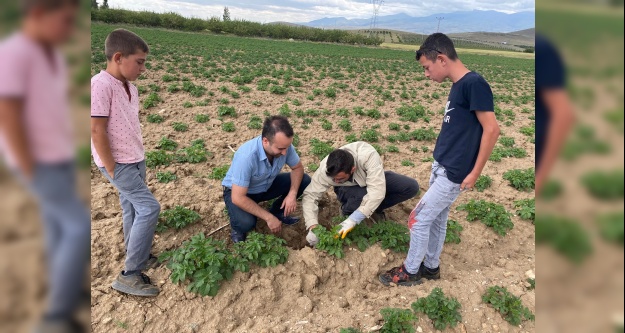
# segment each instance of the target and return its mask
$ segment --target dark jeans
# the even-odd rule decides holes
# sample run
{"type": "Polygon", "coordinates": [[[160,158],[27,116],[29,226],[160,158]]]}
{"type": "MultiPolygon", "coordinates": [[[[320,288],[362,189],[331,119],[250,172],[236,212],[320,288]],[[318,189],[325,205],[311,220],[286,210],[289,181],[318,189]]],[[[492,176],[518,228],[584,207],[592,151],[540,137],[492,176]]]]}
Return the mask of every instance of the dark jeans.
{"type": "MultiPolygon", "coordinates": [[[[376,210],[376,212],[381,213],[386,209],[416,196],[419,191],[419,185],[415,179],[389,171],[385,171],[386,185],[386,194],[384,199],[376,210]]],[[[367,188],[358,186],[337,186],[333,187],[338,199],[342,205],[342,212],[344,216],[349,216],[360,207],[363,198],[367,193],[367,188]]]]}
{"type": "MultiPolygon", "coordinates": [[[[291,173],[282,173],[277,176],[267,192],[254,194],[247,194],[247,196],[255,202],[258,203],[275,199],[269,211],[272,215],[277,215],[284,212],[280,208],[287,194],[289,193],[291,185],[291,173]]],[[[231,228],[242,234],[246,234],[255,228],[257,221],[257,217],[247,212],[232,203],[232,194],[230,188],[224,187],[223,195],[230,219],[231,228]]],[[[306,187],[310,184],[311,180],[310,176],[304,174],[303,178],[298,190],[297,197],[299,198],[303,193],[306,187]]]]}

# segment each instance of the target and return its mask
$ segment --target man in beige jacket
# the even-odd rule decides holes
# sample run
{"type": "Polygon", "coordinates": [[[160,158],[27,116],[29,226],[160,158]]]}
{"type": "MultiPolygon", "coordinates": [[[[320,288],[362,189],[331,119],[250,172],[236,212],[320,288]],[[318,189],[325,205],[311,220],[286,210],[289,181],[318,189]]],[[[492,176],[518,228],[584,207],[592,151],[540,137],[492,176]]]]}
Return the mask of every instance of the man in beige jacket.
{"type": "Polygon", "coordinates": [[[358,224],[368,217],[377,220],[385,220],[384,210],[399,203],[415,197],[419,191],[419,185],[415,179],[384,170],[381,158],[373,146],[365,142],[356,142],[344,146],[331,152],[320,164],[319,168],[313,175],[311,184],[305,190],[303,196],[303,208],[308,234],[306,238],[309,244],[313,246],[317,244],[318,238],[312,231],[318,224],[318,202],[321,197],[329,188],[333,187],[341,206],[342,215],[347,217],[341,224],[339,235],[343,238],[358,224]]]}

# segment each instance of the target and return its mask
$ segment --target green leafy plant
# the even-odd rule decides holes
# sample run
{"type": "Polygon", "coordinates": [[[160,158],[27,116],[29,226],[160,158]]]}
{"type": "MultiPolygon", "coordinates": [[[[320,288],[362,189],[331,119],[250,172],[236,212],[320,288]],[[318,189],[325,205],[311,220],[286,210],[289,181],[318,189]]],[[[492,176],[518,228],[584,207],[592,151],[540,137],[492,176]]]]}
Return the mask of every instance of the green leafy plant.
{"type": "Polygon", "coordinates": [[[210,116],[206,114],[197,114],[195,117],[195,121],[199,123],[205,123],[209,121],[210,120],[210,116]]]}
{"type": "Polygon", "coordinates": [[[195,141],[189,146],[179,150],[176,154],[176,158],[177,162],[182,163],[199,163],[207,161],[210,154],[206,149],[204,141],[200,139],[195,141]]]}
{"type": "Polygon", "coordinates": [[[455,327],[462,321],[462,317],[459,311],[461,304],[456,298],[445,296],[441,288],[438,287],[433,289],[429,296],[418,300],[410,305],[415,312],[420,312],[426,314],[433,323],[435,328],[440,331],[444,330],[448,327],[455,327]]]}
{"type": "Polygon", "coordinates": [[[286,94],[288,91],[288,89],[282,86],[277,85],[273,85],[269,88],[269,92],[273,94],[282,95],[286,94]]]}
{"type": "Polygon", "coordinates": [[[535,188],[535,175],[534,168],[530,168],[525,170],[517,169],[510,170],[504,173],[503,178],[509,181],[510,185],[520,191],[529,191],[535,188]]]}
{"type": "Polygon", "coordinates": [[[151,151],[146,153],[146,166],[149,168],[154,168],[161,165],[166,166],[170,165],[173,159],[171,155],[167,154],[164,150],[157,150],[155,151],[151,151]]]}
{"type": "Polygon", "coordinates": [[[534,321],[535,317],[528,308],[523,305],[519,297],[517,297],[509,292],[505,287],[493,286],[488,289],[482,297],[483,302],[488,304],[498,311],[499,311],[503,318],[512,325],[517,326],[523,322],[529,320],[534,321]]]}
{"type": "Polygon", "coordinates": [[[399,148],[397,146],[393,145],[389,145],[388,147],[387,145],[386,151],[388,152],[397,153],[399,152],[399,148]]]}
{"type": "Polygon", "coordinates": [[[447,222],[447,228],[445,240],[445,243],[452,243],[459,244],[461,241],[461,236],[460,238],[461,232],[464,230],[463,226],[456,221],[451,219],[450,218],[447,222]]]}
{"type": "Polygon", "coordinates": [[[532,199],[528,199],[518,200],[514,202],[514,205],[517,210],[516,212],[522,219],[534,221],[535,219],[535,198],[530,198],[532,199]]]}
{"type": "Polygon", "coordinates": [[[371,118],[376,119],[380,119],[382,116],[379,110],[375,109],[371,109],[366,111],[366,115],[371,118]]]}
{"type": "Polygon", "coordinates": [[[412,161],[408,160],[402,160],[401,163],[402,166],[407,166],[414,167],[415,165],[412,161]]]}
{"type": "Polygon", "coordinates": [[[332,123],[327,120],[324,119],[322,122],[322,129],[326,130],[327,131],[332,130],[332,123]]]}
{"type": "Polygon", "coordinates": [[[581,180],[583,185],[591,195],[599,199],[607,200],[622,199],[624,196],[624,175],[623,168],[611,171],[592,171],[584,175],[581,180]]]}
{"type": "Polygon", "coordinates": [[[339,333],[364,333],[360,330],[352,327],[348,328],[344,328],[340,329],[339,333]]]}
{"type": "Polygon", "coordinates": [[[417,129],[410,133],[411,138],[418,141],[432,141],[436,140],[437,136],[437,134],[430,128],[428,129],[417,129]]]}
{"type": "Polygon", "coordinates": [[[157,172],[156,175],[158,182],[163,183],[168,183],[177,179],[176,175],[169,171],[165,171],[167,172],[157,172]]]}
{"type": "Polygon", "coordinates": [[[180,247],[174,250],[164,252],[159,256],[159,260],[163,262],[167,262],[167,266],[171,271],[170,279],[175,284],[179,284],[188,282],[188,290],[203,296],[213,296],[217,295],[222,281],[231,279],[234,273],[237,268],[241,270],[245,269],[245,261],[236,257],[227,249],[224,241],[205,237],[203,232],[194,236],[189,240],[184,242],[180,247]]]}
{"type": "Polygon", "coordinates": [[[379,140],[379,136],[380,136],[379,132],[374,129],[366,129],[368,130],[364,130],[361,134],[361,140],[371,143],[378,142],[379,140]]]}
{"type": "Polygon", "coordinates": [[[547,244],[574,263],[580,263],[592,253],[593,251],[589,235],[582,227],[579,222],[568,218],[551,215],[539,214],[535,219],[535,234],[536,244],[547,244]]]}
{"type": "Polygon", "coordinates": [[[483,192],[487,189],[491,187],[492,183],[492,178],[486,175],[481,175],[476,182],[474,188],[479,192],[483,192]]]}
{"type": "Polygon", "coordinates": [[[226,132],[232,132],[236,131],[235,125],[234,122],[226,122],[222,124],[222,130],[226,132]]]}
{"type": "Polygon", "coordinates": [[[172,123],[172,127],[175,131],[182,132],[186,132],[188,129],[188,125],[185,123],[179,122],[176,122],[172,123]]]}
{"type": "Polygon", "coordinates": [[[213,168],[213,169],[210,175],[209,176],[210,179],[223,180],[225,177],[230,167],[229,165],[224,165],[222,166],[213,168]]]}
{"type": "Polygon", "coordinates": [[[155,114],[149,114],[147,117],[147,121],[150,123],[161,123],[165,120],[164,119],[161,115],[155,114]]]}
{"type": "Polygon", "coordinates": [[[343,130],[343,131],[348,132],[352,131],[352,125],[350,120],[348,119],[341,119],[343,120],[339,121],[338,127],[343,130]]]}
{"type": "Polygon", "coordinates": [[[414,333],[415,331],[414,325],[417,320],[415,313],[409,309],[385,308],[380,311],[383,318],[384,322],[383,326],[379,332],[384,333],[414,333]]]}
{"type": "Polygon", "coordinates": [[[514,138],[510,137],[502,137],[499,139],[499,143],[503,145],[505,147],[512,147],[515,145],[515,141],[514,138]]]}
{"type": "Polygon", "coordinates": [[[156,232],[161,232],[171,228],[177,229],[181,229],[190,224],[197,222],[201,218],[198,213],[182,206],[176,206],[174,209],[166,210],[160,213],[159,217],[159,221],[156,228],[156,232]]]}
{"type": "Polygon", "coordinates": [[[520,129],[520,133],[527,136],[534,136],[535,132],[535,128],[533,127],[523,127],[520,129]]]}
{"type": "Polygon", "coordinates": [[[416,122],[420,120],[425,120],[426,111],[424,107],[420,105],[410,106],[404,104],[396,110],[397,114],[400,116],[400,120],[405,121],[416,122]]]}
{"type": "MultiPolygon", "coordinates": [[[[244,263],[250,263],[255,264],[261,267],[273,267],[286,262],[289,254],[287,248],[285,247],[286,241],[273,235],[266,235],[254,232],[250,232],[247,236],[246,241],[237,243],[234,246],[235,256],[244,260],[244,263]]],[[[242,266],[242,271],[248,271],[249,267],[242,266]]]]}
{"type": "Polygon", "coordinates": [[[358,141],[358,137],[353,133],[349,134],[345,137],[346,142],[351,143],[358,141]]]}
{"type": "Polygon", "coordinates": [[[340,237],[335,237],[338,233],[341,228],[340,224],[335,226],[330,230],[320,225],[312,229],[313,233],[318,237],[319,241],[316,246],[317,249],[325,252],[340,259],[344,257],[344,252],[343,248],[344,242],[340,237]]]}
{"type": "Polygon", "coordinates": [[[153,107],[157,105],[160,102],[162,102],[162,100],[156,92],[153,92],[149,94],[144,101],[143,104],[144,109],[148,109],[153,107]]]}
{"type": "Polygon", "coordinates": [[[307,165],[308,169],[312,172],[315,172],[319,167],[319,165],[315,163],[311,163],[307,165]]]}
{"type": "Polygon", "coordinates": [[[324,142],[320,140],[315,138],[316,139],[311,139],[310,144],[311,148],[311,153],[315,156],[320,160],[321,160],[335,149],[332,146],[332,141],[328,141],[324,142]]]}
{"type": "Polygon", "coordinates": [[[599,228],[601,236],[607,241],[612,243],[619,244],[623,247],[624,241],[624,212],[617,212],[604,214],[598,217],[597,221],[599,228]]]}
{"type": "Polygon", "coordinates": [[[166,137],[162,137],[157,146],[158,149],[162,149],[164,150],[171,151],[175,150],[178,146],[178,142],[177,144],[174,140],[172,140],[166,137]]]}
{"type": "Polygon", "coordinates": [[[471,222],[479,220],[487,226],[493,228],[496,233],[502,236],[506,235],[508,231],[512,229],[514,225],[510,217],[510,213],[506,211],[504,206],[482,200],[477,201],[472,199],[469,203],[459,206],[456,210],[468,212],[467,220],[471,222]]]}
{"type": "Polygon", "coordinates": [[[544,185],[540,193],[538,193],[538,194],[541,200],[542,199],[547,201],[552,200],[556,198],[562,194],[563,188],[562,184],[558,181],[554,180],[548,180],[544,185]]]}
{"type": "Polygon", "coordinates": [[[388,126],[389,130],[395,131],[399,131],[400,129],[400,125],[396,123],[390,123],[388,126]]]}
{"type": "Polygon", "coordinates": [[[222,105],[218,107],[218,116],[221,117],[227,117],[225,116],[233,117],[233,118],[238,116],[234,107],[230,107],[222,105]]]}
{"type": "Polygon", "coordinates": [[[261,118],[257,116],[252,116],[249,121],[247,125],[248,128],[251,129],[261,129],[263,124],[261,118]]]}
{"type": "Polygon", "coordinates": [[[529,290],[534,290],[535,288],[535,279],[533,278],[529,278],[526,280],[530,285],[529,290]]]}

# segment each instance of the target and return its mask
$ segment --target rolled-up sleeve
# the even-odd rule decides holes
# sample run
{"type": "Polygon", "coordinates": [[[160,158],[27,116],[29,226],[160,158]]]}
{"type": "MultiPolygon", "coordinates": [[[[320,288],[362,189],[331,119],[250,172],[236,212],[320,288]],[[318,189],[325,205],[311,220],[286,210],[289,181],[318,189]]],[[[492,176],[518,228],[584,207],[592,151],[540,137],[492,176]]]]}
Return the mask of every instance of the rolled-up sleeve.
{"type": "Polygon", "coordinates": [[[292,145],[288,148],[286,156],[286,163],[289,167],[293,168],[295,166],[300,162],[300,158],[297,153],[293,145],[292,145]]]}
{"type": "Polygon", "coordinates": [[[251,157],[247,154],[238,152],[234,156],[229,172],[232,177],[232,184],[238,186],[247,188],[249,187],[253,171],[253,164],[250,160],[251,157]]]}

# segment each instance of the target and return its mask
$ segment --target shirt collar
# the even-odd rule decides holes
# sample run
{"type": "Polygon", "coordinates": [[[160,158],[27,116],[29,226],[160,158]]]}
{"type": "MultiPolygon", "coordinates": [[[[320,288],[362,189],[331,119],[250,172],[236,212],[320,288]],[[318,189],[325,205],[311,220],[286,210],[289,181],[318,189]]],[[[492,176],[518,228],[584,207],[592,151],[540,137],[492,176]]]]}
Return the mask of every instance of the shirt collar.
{"type": "Polygon", "coordinates": [[[124,86],[124,83],[120,80],[115,77],[105,70],[101,70],[101,74],[102,73],[107,76],[113,80],[118,84],[122,86],[124,86]]]}
{"type": "Polygon", "coordinates": [[[257,147],[259,159],[260,161],[269,159],[268,158],[263,146],[263,144],[262,135],[257,137],[257,147]]]}

